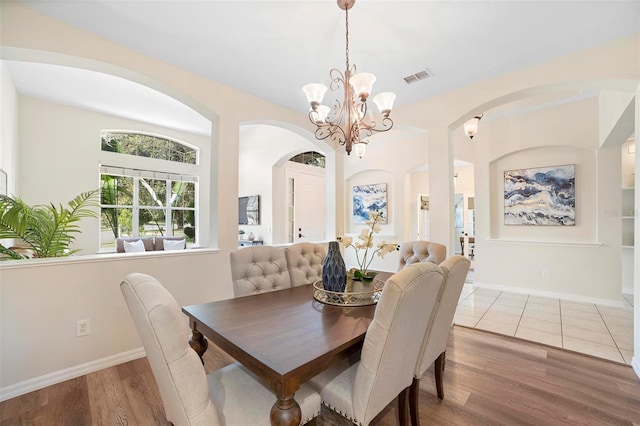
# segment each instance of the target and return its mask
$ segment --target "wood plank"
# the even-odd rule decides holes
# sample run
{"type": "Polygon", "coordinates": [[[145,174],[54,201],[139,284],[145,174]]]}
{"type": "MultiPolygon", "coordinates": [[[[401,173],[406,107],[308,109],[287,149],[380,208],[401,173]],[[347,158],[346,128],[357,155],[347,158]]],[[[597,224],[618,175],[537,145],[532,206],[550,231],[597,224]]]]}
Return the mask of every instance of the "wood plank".
{"type": "Polygon", "coordinates": [[[43,411],[48,403],[49,393],[50,388],[45,388],[28,393],[17,398],[13,398],[3,402],[0,406],[0,422],[2,425],[9,424],[9,420],[14,419],[34,419],[38,417],[38,413],[43,411]]]}
{"type": "Polygon", "coordinates": [[[72,379],[52,386],[50,390],[49,400],[47,405],[45,425],[85,426],[91,424],[91,412],[86,379],[86,375],[78,378],[72,379]]]}
{"type": "Polygon", "coordinates": [[[164,412],[164,408],[156,382],[150,370],[148,372],[129,377],[122,382],[126,395],[133,410],[137,424],[142,425],[169,425],[164,412]]]}
{"type": "Polygon", "coordinates": [[[126,394],[117,369],[112,367],[87,375],[87,382],[91,411],[92,420],[94,425],[110,425],[112,426],[125,425],[136,426],[135,416],[126,394]]]}
{"type": "MultiPolygon", "coordinates": [[[[513,425],[615,425],[640,426],[640,381],[629,366],[488,332],[454,326],[447,347],[447,361],[444,375],[445,399],[441,401],[436,396],[432,366],[421,379],[419,411],[422,425],[464,426],[513,425]]],[[[147,360],[143,358],[37,391],[0,403],[0,422],[2,426],[25,425],[141,425],[168,425],[159,393],[147,360]]],[[[213,371],[235,361],[212,343],[205,356],[205,370],[213,371]]],[[[398,426],[395,400],[372,421],[372,426],[398,426]]],[[[323,407],[322,413],[315,425],[328,426],[351,426],[349,421],[323,407]]]]}

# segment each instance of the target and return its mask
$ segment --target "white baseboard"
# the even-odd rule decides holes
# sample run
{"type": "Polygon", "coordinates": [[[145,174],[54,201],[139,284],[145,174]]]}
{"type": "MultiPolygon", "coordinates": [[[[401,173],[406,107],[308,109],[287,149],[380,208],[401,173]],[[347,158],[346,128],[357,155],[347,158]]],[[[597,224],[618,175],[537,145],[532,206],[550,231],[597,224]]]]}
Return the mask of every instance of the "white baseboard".
{"type": "Polygon", "coordinates": [[[640,356],[634,356],[632,359],[632,364],[631,362],[634,371],[639,378],[640,378],[640,356]]]}
{"type": "Polygon", "coordinates": [[[125,352],[79,365],[47,374],[4,387],[0,389],[0,401],[4,401],[12,398],[68,380],[123,363],[146,356],[143,347],[129,351],[125,352]]]}
{"type": "Polygon", "coordinates": [[[504,291],[522,294],[529,294],[535,296],[554,298],[558,298],[569,301],[602,305],[606,306],[619,307],[627,306],[623,300],[619,301],[607,299],[594,298],[568,294],[533,289],[503,285],[484,283],[474,281],[471,285],[479,287],[504,291]]]}
{"type": "Polygon", "coordinates": [[[634,288],[632,287],[623,287],[622,289],[622,293],[624,294],[633,295],[634,293],[634,288]]]}

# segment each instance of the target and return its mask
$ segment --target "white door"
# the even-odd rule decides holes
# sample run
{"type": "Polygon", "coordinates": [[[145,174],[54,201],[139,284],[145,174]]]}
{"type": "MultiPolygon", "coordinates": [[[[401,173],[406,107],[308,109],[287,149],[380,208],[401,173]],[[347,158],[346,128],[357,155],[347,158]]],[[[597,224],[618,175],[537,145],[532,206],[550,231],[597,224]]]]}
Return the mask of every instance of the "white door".
{"type": "Polygon", "coordinates": [[[294,172],[289,175],[290,195],[291,193],[289,211],[290,242],[316,242],[325,240],[325,189],[324,176],[312,174],[294,172]]]}

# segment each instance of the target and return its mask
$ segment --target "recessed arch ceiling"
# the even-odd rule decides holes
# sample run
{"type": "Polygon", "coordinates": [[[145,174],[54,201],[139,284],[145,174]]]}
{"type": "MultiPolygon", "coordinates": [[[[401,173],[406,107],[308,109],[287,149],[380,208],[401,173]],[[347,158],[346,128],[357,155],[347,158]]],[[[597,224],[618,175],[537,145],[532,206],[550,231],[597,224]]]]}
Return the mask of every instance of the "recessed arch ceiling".
{"type": "Polygon", "coordinates": [[[211,122],[199,113],[171,97],[148,87],[122,78],[98,72],[56,65],[16,61],[2,61],[9,71],[17,91],[23,95],[126,118],[202,135],[211,135],[211,122]]]}
{"type": "MultiPolygon", "coordinates": [[[[373,92],[392,91],[398,93],[397,105],[403,105],[524,68],[567,54],[599,45],[640,31],[640,3],[636,0],[606,1],[507,1],[359,0],[350,12],[350,43],[351,63],[357,65],[359,71],[372,72],[378,77],[373,92]],[[427,68],[434,76],[409,86],[402,78],[427,68]]],[[[344,13],[333,0],[244,1],[117,1],[97,0],[78,2],[31,0],[20,3],[34,10],[129,48],[296,111],[304,112],[308,107],[301,87],[308,82],[329,83],[329,70],[334,67],[340,70],[344,69],[344,13]]]]}

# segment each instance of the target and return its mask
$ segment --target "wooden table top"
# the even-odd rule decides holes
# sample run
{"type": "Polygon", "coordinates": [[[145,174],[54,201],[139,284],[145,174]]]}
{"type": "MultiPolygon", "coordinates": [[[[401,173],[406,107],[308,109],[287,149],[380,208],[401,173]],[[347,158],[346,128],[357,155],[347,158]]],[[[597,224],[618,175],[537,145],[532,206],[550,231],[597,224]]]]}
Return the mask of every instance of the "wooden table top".
{"type": "Polygon", "coordinates": [[[375,306],[347,307],[325,305],[314,300],[312,284],[284,290],[184,307],[182,311],[189,316],[191,325],[224,350],[260,377],[274,389],[284,387],[295,391],[300,384],[327,368],[334,362],[359,348],[374,314],[375,306]]]}

